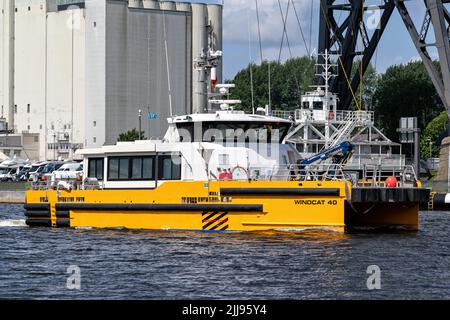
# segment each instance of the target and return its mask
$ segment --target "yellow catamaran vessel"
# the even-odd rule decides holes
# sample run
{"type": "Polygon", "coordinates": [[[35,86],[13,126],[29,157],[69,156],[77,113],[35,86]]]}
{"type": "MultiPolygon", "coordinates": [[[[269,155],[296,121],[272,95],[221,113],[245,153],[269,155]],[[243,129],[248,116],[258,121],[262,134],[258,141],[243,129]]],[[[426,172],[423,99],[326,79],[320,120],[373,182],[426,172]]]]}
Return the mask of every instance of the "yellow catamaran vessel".
{"type": "Polygon", "coordinates": [[[113,228],[171,230],[189,230],[215,232],[277,230],[295,230],[311,228],[343,232],[355,228],[395,227],[413,231],[419,228],[419,202],[427,197],[426,191],[421,188],[412,167],[399,167],[362,172],[345,172],[345,162],[351,155],[351,144],[344,143],[337,147],[324,151],[309,159],[302,159],[295,148],[282,142],[291,126],[291,121],[265,115],[251,114],[230,110],[206,114],[195,114],[170,118],[168,130],[163,140],[153,141],[120,142],[116,145],[78,151],[84,156],[84,172],[80,182],[47,180],[44,184],[35,184],[26,194],[26,221],[29,226],[113,228]],[[396,182],[388,188],[385,182],[387,177],[396,182]]]}

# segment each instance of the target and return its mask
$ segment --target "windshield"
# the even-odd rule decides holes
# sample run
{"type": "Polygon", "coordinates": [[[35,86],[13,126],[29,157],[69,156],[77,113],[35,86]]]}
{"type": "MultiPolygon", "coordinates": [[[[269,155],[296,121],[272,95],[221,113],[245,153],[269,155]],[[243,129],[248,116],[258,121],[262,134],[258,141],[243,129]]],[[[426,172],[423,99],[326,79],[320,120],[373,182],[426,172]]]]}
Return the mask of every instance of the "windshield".
{"type": "Polygon", "coordinates": [[[31,168],[27,167],[22,169],[21,169],[19,173],[20,174],[24,174],[31,170],[31,168]]]}
{"type": "Polygon", "coordinates": [[[49,173],[53,173],[52,172],[59,169],[63,164],[61,163],[49,163],[51,164],[47,164],[42,171],[43,174],[49,173]]]}
{"type": "Polygon", "coordinates": [[[37,172],[37,170],[41,167],[39,166],[32,166],[29,171],[32,172],[37,172]]]}
{"type": "Polygon", "coordinates": [[[7,174],[9,172],[9,168],[0,168],[0,174],[7,174]]]}
{"type": "Polygon", "coordinates": [[[83,169],[82,165],[79,165],[74,164],[70,165],[65,165],[60,167],[55,171],[82,171],[83,169]]]}
{"type": "Polygon", "coordinates": [[[53,171],[54,165],[50,164],[46,165],[42,171],[42,173],[49,173],[53,171]]]}
{"type": "Polygon", "coordinates": [[[30,173],[39,173],[43,170],[44,166],[40,165],[42,166],[36,165],[38,166],[32,166],[31,170],[30,168],[30,173]]]}

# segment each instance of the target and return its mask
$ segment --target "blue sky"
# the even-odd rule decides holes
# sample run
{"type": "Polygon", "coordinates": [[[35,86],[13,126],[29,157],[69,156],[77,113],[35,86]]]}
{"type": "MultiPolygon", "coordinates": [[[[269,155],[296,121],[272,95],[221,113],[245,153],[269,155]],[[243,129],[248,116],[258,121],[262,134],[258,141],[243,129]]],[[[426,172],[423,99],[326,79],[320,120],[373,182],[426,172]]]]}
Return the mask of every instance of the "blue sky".
{"type": "MultiPolygon", "coordinates": [[[[259,63],[260,59],[257,22],[256,17],[255,0],[224,0],[223,26],[224,34],[224,79],[232,79],[239,70],[246,67],[250,61],[259,63]]],[[[383,36],[376,54],[372,62],[380,73],[384,72],[390,65],[409,62],[420,58],[397,11],[395,11],[383,36]]],[[[263,54],[264,59],[278,60],[283,28],[283,24],[277,0],[258,0],[263,54]]],[[[307,45],[309,46],[309,34],[311,28],[312,38],[311,36],[312,49],[316,48],[318,40],[317,35],[319,20],[319,0],[293,0],[305,36],[307,45]],[[311,8],[313,3],[313,22],[310,24],[311,8]]],[[[289,41],[291,45],[292,56],[304,56],[307,52],[305,44],[302,38],[294,10],[291,3],[287,23],[287,30],[289,41]]],[[[406,4],[416,24],[420,29],[424,14],[423,1],[417,0],[411,0],[406,4]]],[[[281,56],[283,61],[290,57],[289,51],[285,45],[281,56]]],[[[380,4],[383,0],[366,0],[366,4],[375,5],[380,4]]],[[[284,12],[286,12],[288,0],[280,0],[284,12]]],[[[368,12],[365,19],[370,19],[374,12],[368,12]]],[[[206,2],[215,3],[223,2],[212,0],[206,2]]],[[[432,57],[436,54],[432,51],[432,57]]],[[[196,2],[204,2],[206,1],[192,1],[196,2]]]]}

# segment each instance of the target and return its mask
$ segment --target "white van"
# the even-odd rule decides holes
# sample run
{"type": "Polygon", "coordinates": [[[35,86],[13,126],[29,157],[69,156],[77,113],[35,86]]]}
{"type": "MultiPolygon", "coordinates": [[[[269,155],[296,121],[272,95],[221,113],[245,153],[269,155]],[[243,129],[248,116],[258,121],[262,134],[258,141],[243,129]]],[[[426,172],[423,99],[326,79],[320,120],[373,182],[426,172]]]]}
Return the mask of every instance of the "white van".
{"type": "Polygon", "coordinates": [[[46,178],[51,180],[53,182],[56,180],[75,180],[83,175],[83,165],[82,163],[74,162],[70,162],[72,163],[67,163],[62,165],[60,168],[49,174],[46,174],[46,178]]]}

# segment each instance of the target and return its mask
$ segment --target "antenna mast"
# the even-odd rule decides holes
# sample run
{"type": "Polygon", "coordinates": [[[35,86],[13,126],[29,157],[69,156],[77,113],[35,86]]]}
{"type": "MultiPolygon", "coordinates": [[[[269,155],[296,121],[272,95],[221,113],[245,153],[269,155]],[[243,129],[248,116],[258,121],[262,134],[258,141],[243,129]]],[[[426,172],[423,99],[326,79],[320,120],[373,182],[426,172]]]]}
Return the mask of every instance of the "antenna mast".
{"type": "MultiPolygon", "coordinates": [[[[322,73],[318,74],[315,75],[319,77],[320,77],[324,80],[325,86],[325,106],[326,110],[328,110],[329,102],[329,87],[330,81],[333,77],[337,76],[332,72],[332,68],[336,68],[338,66],[335,64],[330,64],[330,56],[327,48],[324,53],[317,55],[323,58],[325,62],[322,64],[317,63],[317,67],[321,67],[322,73]]],[[[322,87],[319,84],[318,88],[322,87]]]]}

